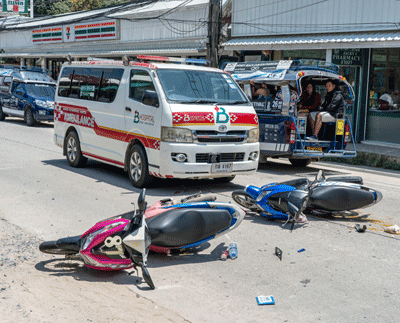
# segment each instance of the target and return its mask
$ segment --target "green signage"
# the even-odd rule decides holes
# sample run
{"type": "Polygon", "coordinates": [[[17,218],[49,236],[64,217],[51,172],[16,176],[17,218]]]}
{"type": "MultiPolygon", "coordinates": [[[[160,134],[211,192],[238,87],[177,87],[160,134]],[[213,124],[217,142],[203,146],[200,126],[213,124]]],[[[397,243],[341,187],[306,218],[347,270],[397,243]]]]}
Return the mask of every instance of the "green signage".
{"type": "Polygon", "coordinates": [[[332,53],[332,63],[339,65],[347,65],[358,66],[362,65],[361,62],[361,50],[359,49],[334,49],[332,53]]]}
{"type": "Polygon", "coordinates": [[[18,1],[12,0],[2,0],[2,11],[5,12],[13,12],[24,13],[28,13],[28,0],[22,0],[18,1]]]}

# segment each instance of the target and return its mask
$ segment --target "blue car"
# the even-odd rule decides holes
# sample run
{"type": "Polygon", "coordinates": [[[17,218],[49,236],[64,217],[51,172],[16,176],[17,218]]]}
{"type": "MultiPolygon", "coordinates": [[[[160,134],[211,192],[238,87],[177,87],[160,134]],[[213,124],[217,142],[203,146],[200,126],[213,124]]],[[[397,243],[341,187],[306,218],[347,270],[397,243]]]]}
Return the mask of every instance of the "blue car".
{"type": "Polygon", "coordinates": [[[51,77],[44,73],[36,71],[19,70],[11,72],[12,81],[7,90],[3,89],[0,98],[0,121],[3,121],[7,116],[24,118],[25,121],[28,126],[34,126],[37,122],[44,121],[54,121],[54,102],[56,83],[51,77]]]}

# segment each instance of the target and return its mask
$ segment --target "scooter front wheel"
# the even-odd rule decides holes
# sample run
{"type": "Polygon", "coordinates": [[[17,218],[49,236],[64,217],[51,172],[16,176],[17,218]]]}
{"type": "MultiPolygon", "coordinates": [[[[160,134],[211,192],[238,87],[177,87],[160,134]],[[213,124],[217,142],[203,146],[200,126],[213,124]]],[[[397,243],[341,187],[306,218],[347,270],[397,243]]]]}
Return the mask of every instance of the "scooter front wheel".
{"type": "Polygon", "coordinates": [[[234,201],[243,207],[248,209],[254,212],[258,211],[258,208],[256,204],[255,205],[255,200],[247,193],[243,191],[233,191],[232,193],[232,197],[234,201]]]}
{"type": "Polygon", "coordinates": [[[39,245],[39,250],[44,253],[50,254],[67,255],[72,255],[77,253],[71,250],[65,249],[57,245],[57,241],[45,241],[39,245]]]}

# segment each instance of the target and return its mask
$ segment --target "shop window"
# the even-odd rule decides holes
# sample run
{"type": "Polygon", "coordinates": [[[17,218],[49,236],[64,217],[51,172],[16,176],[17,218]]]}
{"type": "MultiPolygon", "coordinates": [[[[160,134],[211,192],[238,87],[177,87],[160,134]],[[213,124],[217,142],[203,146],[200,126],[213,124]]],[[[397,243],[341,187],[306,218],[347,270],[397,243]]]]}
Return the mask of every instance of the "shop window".
{"type": "Polygon", "coordinates": [[[370,112],[378,112],[399,111],[400,105],[400,68],[398,67],[400,63],[400,49],[372,49],[372,59],[370,79],[369,108],[370,112]]]}

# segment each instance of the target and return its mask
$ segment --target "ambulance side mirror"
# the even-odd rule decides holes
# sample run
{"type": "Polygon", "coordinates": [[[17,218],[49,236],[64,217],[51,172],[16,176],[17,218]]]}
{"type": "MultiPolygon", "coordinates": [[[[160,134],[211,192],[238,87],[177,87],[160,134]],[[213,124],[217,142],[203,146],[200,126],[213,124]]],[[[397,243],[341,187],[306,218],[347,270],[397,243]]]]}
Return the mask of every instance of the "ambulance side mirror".
{"type": "Polygon", "coordinates": [[[142,99],[142,103],[146,105],[149,105],[155,107],[159,107],[159,102],[158,97],[156,91],[152,90],[145,90],[142,99]]]}

